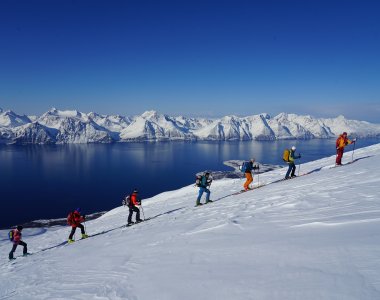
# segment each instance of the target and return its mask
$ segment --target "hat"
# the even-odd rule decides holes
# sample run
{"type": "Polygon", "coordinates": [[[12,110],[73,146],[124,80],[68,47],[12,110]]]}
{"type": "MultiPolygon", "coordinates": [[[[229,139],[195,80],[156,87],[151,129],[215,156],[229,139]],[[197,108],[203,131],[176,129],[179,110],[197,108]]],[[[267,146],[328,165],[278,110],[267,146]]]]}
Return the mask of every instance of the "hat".
{"type": "Polygon", "coordinates": [[[18,231],[21,231],[23,228],[23,226],[21,225],[19,225],[16,227],[18,231]]]}
{"type": "Polygon", "coordinates": [[[343,135],[347,135],[347,132],[343,132],[343,135]]]}
{"type": "Polygon", "coordinates": [[[297,147],[293,146],[290,148],[294,151],[297,149],[295,148],[297,147]]]}
{"type": "Polygon", "coordinates": [[[251,162],[255,162],[255,158],[251,158],[250,160],[251,162]]]}
{"type": "Polygon", "coordinates": [[[81,212],[81,208],[79,207],[74,210],[80,213],[81,212]]]}

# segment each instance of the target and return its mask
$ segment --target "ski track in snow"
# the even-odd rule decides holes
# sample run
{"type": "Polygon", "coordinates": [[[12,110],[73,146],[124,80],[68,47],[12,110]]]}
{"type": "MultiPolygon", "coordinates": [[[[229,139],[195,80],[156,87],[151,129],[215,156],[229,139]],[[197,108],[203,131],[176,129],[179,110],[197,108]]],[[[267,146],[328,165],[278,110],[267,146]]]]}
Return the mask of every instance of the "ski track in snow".
{"type": "MultiPolygon", "coordinates": [[[[260,175],[260,184],[267,184],[259,189],[231,196],[243,187],[244,180],[224,179],[213,182],[211,198],[216,202],[198,207],[194,207],[198,189],[193,186],[188,186],[178,190],[164,193],[143,201],[145,215],[150,220],[130,227],[125,227],[129,209],[119,207],[86,224],[90,238],[67,245],[61,243],[67,239],[70,227],[58,227],[45,230],[24,229],[24,239],[33,255],[21,258],[22,249],[17,248],[15,261],[8,262],[7,257],[12,245],[4,239],[8,231],[2,231],[0,238],[0,299],[190,299],[319,299],[380,299],[380,176],[378,168],[380,164],[380,144],[355,151],[356,162],[339,168],[330,168],[335,156],[301,165],[301,173],[310,173],[295,179],[279,181],[287,170],[276,170],[260,175]]],[[[351,152],[344,154],[344,162],[350,162],[351,152]]],[[[258,184],[256,176],[253,184],[258,184]]]]}

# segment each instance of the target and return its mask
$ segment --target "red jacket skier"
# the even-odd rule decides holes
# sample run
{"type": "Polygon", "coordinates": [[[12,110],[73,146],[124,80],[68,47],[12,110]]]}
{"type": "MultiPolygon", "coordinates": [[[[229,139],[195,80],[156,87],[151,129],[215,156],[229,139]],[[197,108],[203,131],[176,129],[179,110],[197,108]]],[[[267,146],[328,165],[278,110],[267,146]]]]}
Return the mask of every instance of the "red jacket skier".
{"type": "Polygon", "coordinates": [[[75,233],[77,227],[79,227],[81,229],[82,239],[87,238],[88,236],[85,232],[84,226],[81,223],[85,221],[85,216],[83,216],[80,214],[81,210],[82,209],[78,208],[73,212],[70,212],[68,216],[67,221],[70,226],[72,226],[72,228],[71,232],[69,236],[68,243],[72,243],[74,242],[73,237],[75,233]]]}
{"type": "Polygon", "coordinates": [[[133,224],[132,219],[133,212],[136,212],[136,223],[138,223],[142,221],[142,220],[140,217],[140,211],[138,207],[140,204],[141,206],[141,199],[139,198],[137,189],[136,188],[130,196],[129,209],[128,223],[127,225],[129,226],[133,224]]]}
{"type": "Polygon", "coordinates": [[[13,238],[12,243],[13,241],[13,246],[11,251],[9,254],[9,259],[14,259],[14,257],[13,255],[18,245],[22,245],[24,247],[23,250],[23,255],[25,256],[28,254],[27,249],[27,244],[21,240],[22,236],[22,234],[21,232],[23,228],[23,226],[19,225],[16,227],[17,228],[12,230],[12,234],[13,238]]]}

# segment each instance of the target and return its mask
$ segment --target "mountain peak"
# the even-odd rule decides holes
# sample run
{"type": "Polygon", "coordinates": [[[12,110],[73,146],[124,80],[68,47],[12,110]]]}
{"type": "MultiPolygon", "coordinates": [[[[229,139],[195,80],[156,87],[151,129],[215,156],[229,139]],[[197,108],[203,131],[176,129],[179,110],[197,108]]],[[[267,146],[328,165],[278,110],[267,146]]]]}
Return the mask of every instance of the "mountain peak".
{"type": "Polygon", "coordinates": [[[157,111],[153,110],[148,110],[150,111],[146,111],[140,116],[147,119],[151,118],[156,117],[159,115],[157,111]]]}

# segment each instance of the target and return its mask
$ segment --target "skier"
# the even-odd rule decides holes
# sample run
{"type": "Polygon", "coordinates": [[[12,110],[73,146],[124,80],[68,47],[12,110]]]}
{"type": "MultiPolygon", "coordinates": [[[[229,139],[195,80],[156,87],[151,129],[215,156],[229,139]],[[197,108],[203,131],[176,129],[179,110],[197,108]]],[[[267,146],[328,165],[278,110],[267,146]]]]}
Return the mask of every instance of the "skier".
{"type": "Polygon", "coordinates": [[[336,143],[336,148],[337,152],[336,159],[336,166],[338,166],[342,165],[341,161],[343,156],[344,151],[344,147],[348,145],[348,144],[352,144],[356,142],[356,139],[352,140],[352,141],[347,138],[347,132],[344,132],[337,138],[336,143]]]}
{"type": "Polygon", "coordinates": [[[196,202],[196,206],[199,206],[203,204],[200,201],[204,192],[208,195],[206,195],[206,200],[205,204],[212,202],[214,201],[210,200],[210,193],[209,186],[211,185],[212,179],[209,172],[205,172],[203,175],[199,176],[197,176],[196,184],[199,188],[199,193],[196,202]]]}
{"type": "Polygon", "coordinates": [[[260,169],[259,168],[258,164],[254,166],[255,159],[253,157],[249,162],[245,162],[244,164],[245,168],[244,175],[245,173],[246,180],[244,184],[244,190],[247,191],[251,189],[249,185],[253,182],[252,170],[260,169]]]}
{"type": "Polygon", "coordinates": [[[85,215],[81,216],[81,210],[82,209],[78,208],[73,212],[70,212],[67,218],[67,221],[70,226],[72,226],[72,229],[68,239],[68,243],[72,243],[76,241],[72,239],[75,233],[77,227],[79,227],[81,230],[82,239],[84,239],[88,237],[88,236],[85,232],[84,226],[81,223],[85,221],[85,215]]]}
{"type": "Polygon", "coordinates": [[[141,206],[141,200],[138,195],[138,190],[136,189],[135,188],[133,192],[130,196],[130,200],[128,205],[129,207],[129,211],[128,222],[127,227],[135,223],[133,221],[132,223],[132,218],[133,212],[136,212],[136,223],[142,222],[144,220],[140,219],[140,211],[138,207],[140,204],[141,206]]]}
{"type": "Polygon", "coordinates": [[[301,158],[301,154],[300,153],[297,157],[295,154],[296,147],[294,146],[292,146],[290,150],[287,149],[283,152],[285,153],[288,152],[288,156],[286,160],[285,156],[287,156],[284,154],[284,159],[288,164],[289,165],[288,170],[286,174],[285,179],[288,179],[296,177],[295,172],[296,168],[295,163],[295,159],[299,159],[301,158]]]}
{"type": "Polygon", "coordinates": [[[14,228],[10,233],[12,235],[12,239],[13,245],[11,252],[9,254],[9,259],[11,260],[15,259],[13,255],[18,245],[20,245],[24,247],[23,250],[23,256],[25,256],[29,254],[27,251],[27,244],[21,240],[22,236],[21,230],[22,231],[24,226],[18,225],[15,230],[14,228]]]}

